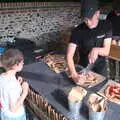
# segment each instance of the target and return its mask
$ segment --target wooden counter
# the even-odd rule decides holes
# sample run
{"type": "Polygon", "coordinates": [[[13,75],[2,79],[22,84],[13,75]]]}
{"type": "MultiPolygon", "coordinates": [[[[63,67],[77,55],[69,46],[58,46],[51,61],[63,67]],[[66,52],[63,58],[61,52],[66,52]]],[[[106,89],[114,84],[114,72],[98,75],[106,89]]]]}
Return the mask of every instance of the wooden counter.
{"type": "Polygon", "coordinates": [[[115,60],[120,61],[120,46],[112,45],[111,46],[110,53],[108,57],[111,59],[115,60]]]}

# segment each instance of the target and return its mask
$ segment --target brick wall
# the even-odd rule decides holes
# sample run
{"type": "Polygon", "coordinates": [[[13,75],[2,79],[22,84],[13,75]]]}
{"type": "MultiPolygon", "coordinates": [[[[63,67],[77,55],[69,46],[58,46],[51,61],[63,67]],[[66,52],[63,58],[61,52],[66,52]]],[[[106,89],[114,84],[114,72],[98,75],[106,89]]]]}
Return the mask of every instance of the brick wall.
{"type": "MultiPolygon", "coordinates": [[[[28,39],[34,41],[37,45],[44,44],[52,40],[54,41],[62,39],[61,38],[61,34],[67,35],[67,30],[69,30],[80,23],[81,22],[80,15],[80,3],[72,2],[26,2],[17,2],[15,3],[0,3],[0,42],[10,41],[12,42],[16,37],[19,38],[23,38],[28,39]]],[[[109,5],[102,5],[102,12],[107,11],[108,11],[109,7],[109,5]]]]}
{"type": "Polygon", "coordinates": [[[16,3],[2,4],[0,5],[5,7],[1,7],[0,12],[0,40],[1,42],[6,41],[13,41],[15,37],[28,39],[36,42],[37,45],[41,44],[41,42],[43,43],[47,42],[51,40],[59,40],[61,35],[62,31],[66,31],[66,30],[75,26],[75,25],[80,23],[80,4],[76,3],[49,3],[45,2],[47,3],[16,3]]]}

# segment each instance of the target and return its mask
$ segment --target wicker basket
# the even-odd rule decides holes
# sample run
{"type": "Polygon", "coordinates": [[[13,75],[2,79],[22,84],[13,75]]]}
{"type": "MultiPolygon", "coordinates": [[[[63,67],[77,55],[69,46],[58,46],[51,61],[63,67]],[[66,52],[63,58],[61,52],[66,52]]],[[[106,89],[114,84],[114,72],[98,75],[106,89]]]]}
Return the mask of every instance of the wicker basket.
{"type": "Polygon", "coordinates": [[[68,120],[67,118],[62,115],[63,114],[58,113],[58,111],[49,104],[41,95],[34,90],[35,89],[30,88],[29,93],[26,100],[27,104],[33,111],[38,118],[42,120],[68,120]]]}

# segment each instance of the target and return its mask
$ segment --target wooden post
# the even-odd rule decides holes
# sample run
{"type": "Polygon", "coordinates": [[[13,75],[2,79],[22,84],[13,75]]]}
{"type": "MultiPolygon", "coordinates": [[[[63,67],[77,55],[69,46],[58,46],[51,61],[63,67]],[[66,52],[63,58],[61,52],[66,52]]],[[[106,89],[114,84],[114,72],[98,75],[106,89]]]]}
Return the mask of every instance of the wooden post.
{"type": "Polygon", "coordinates": [[[120,59],[120,46],[115,45],[111,45],[110,53],[109,54],[108,58],[115,60],[115,64],[116,68],[115,71],[116,69],[115,73],[116,71],[115,76],[115,81],[120,82],[120,69],[119,71],[120,67],[119,69],[120,59]]]}

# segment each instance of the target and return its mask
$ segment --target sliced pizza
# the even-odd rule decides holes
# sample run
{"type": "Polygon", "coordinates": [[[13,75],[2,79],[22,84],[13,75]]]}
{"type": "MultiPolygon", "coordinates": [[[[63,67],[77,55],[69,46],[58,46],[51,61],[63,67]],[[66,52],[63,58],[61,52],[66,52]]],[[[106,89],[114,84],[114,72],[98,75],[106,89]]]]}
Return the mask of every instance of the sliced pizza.
{"type": "Polygon", "coordinates": [[[105,96],[112,101],[118,103],[120,103],[120,86],[118,85],[108,85],[105,90],[105,96]]]}

